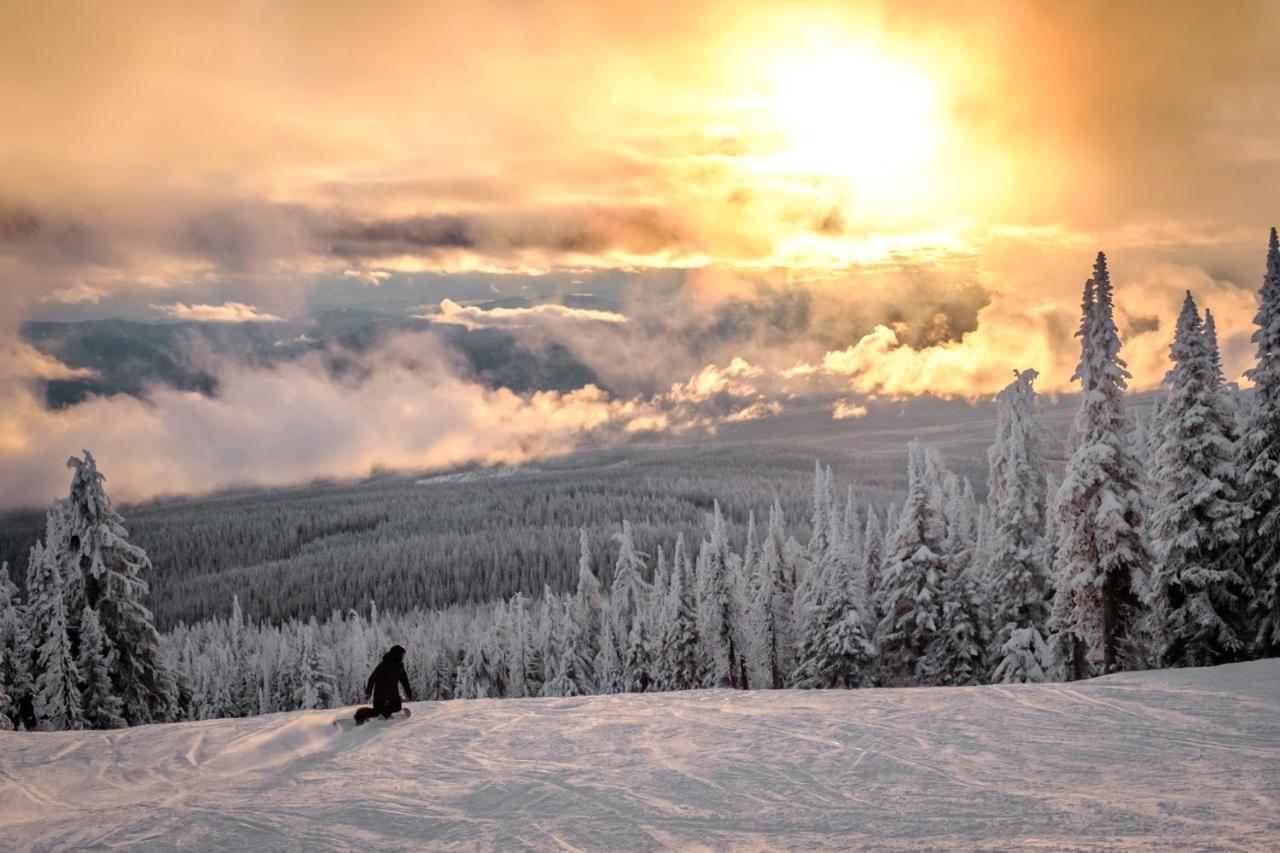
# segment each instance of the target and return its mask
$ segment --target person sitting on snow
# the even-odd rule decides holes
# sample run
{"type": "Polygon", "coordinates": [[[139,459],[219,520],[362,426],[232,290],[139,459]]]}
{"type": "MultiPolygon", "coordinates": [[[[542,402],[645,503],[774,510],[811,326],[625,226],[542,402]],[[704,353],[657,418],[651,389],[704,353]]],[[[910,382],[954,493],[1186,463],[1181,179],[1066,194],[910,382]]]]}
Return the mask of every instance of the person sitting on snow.
{"type": "Polygon", "coordinates": [[[407,701],[413,701],[412,693],[403,662],[406,649],[400,645],[394,645],[383,657],[381,662],[376,666],[368,680],[365,693],[366,698],[372,697],[372,707],[366,706],[357,709],[354,718],[357,725],[363,724],[367,720],[378,715],[388,719],[393,713],[403,710],[399,687],[403,686],[407,701]]]}
{"type": "Polygon", "coordinates": [[[28,731],[36,731],[38,728],[37,717],[34,708],[34,692],[29,689],[23,694],[17,706],[18,716],[18,722],[28,731]]]}

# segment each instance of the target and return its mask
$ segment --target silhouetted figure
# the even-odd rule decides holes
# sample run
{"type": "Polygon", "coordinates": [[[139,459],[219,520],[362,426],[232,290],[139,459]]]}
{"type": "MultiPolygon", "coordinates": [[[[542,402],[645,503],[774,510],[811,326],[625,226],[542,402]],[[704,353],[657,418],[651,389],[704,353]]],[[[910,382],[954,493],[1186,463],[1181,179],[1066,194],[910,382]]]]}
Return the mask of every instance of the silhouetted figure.
{"type": "Polygon", "coordinates": [[[26,730],[31,731],[36,731],[38,727],[36,714],[34,707],[34,694],[32,690],[27,690],[20,699],[17,707],[19,721],[26,730]]]}
{"type": "Polygon", "coordinates": [[[389,718],[392,714],[402,710],[402,702],[399,689],[403,685],[405,696],[409,701],[414,700],[403,662],[405,647],[396,644],[388,651],[369,677],[366,687],[366,698],[372,697],[372,707],[367,706],[358,708],[354,718],[357,725],[375,716],[389,718]]]}

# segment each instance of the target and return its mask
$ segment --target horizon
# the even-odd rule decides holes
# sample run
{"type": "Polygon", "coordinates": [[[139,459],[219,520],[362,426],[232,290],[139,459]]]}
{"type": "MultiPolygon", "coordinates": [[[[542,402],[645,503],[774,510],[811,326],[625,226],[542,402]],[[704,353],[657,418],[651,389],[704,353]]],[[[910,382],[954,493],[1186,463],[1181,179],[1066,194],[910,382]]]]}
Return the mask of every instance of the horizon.
{"type": "Polygon", "coordinates": [[[698,3],[674,11],[560,3],[401,5],[374,18],[343,2],[321,9],[264,4],[182,11],[144,5],[106,12],[87,4],[14,9],[0,43],[0,107],[15,120],[0,149],[0,472],[7,506],[43,504],[63,489],[59,460],[88,446],[132,498],[361,477],[372,471],[531,463],[596,443],[710,432],[783,413],[798,400],[829,399],[833,418],[855,418],[870,400],[918,397],[989,399],[1016,369],[1036,368],[1041,393],[1071,393],[1081,288],[1099,248],[1111,261],[1120,336],[1135,392],[1160,386],[1183,292],[1214,312],[1228,380],[1236,381],[1255,354],[1249,340],[1280,177],[1280,119],[1272,105],[1280,67],[1266,40],[1280,22],[1275,3],[1237,3],[1228,17],[1198,4],[833,4],[698,3]],[[117,319],[191,331],[163,341],[106,335],[86,341],[75,323],[117,319]]]}

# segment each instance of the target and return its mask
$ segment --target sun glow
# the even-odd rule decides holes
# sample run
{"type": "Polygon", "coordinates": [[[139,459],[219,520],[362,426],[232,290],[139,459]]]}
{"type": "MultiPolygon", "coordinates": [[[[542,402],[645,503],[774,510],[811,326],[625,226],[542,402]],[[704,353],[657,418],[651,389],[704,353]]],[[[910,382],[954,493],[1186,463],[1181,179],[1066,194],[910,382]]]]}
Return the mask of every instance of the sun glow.
{"type": "Polygon", "coordinates": [[[784,144],[775,159],[779,169],[851,180],[856,195],[883,205],[898,197],[916,197],[939,149],[942,123],[937,86],[926,73],[888,56],[854,48],[827,47],[789,54],[776,63],[767,77],[768,107],[784,144]]]}

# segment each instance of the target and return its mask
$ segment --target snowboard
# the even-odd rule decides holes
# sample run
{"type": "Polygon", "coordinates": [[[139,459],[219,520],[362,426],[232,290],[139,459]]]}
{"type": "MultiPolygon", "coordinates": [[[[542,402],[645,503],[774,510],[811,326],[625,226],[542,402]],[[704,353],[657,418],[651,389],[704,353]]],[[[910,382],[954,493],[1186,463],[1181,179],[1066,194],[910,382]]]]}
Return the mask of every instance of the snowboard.
{"type": "MultiPolygon", "coordinates": [[[[402,707],[401,711],[386,720],[380,716],[370,718],[364,725],[392,722],[398,718],[405,719],[411,717],[411,710],[407,707],[402,707]]],[[[350,716],[345,716],[337,719],[333,720],[333,726],[340,731],[349,731],[360,727],[355,722],[354,717],[350,716]]]]}

